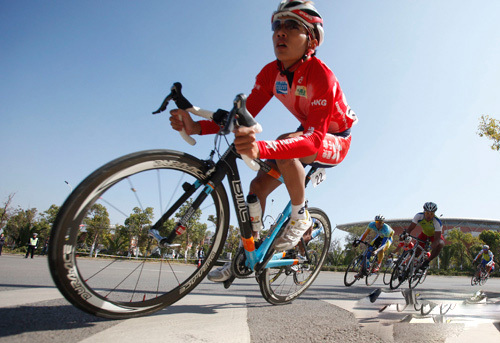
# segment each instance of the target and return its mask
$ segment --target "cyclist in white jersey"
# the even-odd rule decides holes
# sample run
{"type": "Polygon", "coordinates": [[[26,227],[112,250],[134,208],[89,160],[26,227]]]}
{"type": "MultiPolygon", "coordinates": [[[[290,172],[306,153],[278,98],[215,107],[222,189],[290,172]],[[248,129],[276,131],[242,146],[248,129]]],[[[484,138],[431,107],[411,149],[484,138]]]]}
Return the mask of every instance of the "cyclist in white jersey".
{"type": "MultiPolygon", "coordinates": [[[[419,239],[432,242],[431,249],[431,255],[422,264],[421,268],[425,269],[428,268],[430,261],[437,257],[444,246],[444,238],[442,235],[442,223],[436,215],[437,205],[432,202],[426,202],[423,207],[424,211],[416,214],[408,228],[402,234],[403,237],[412,232],[418,224],[422,229],[422,231],[418,237],[419,239]]],[[[419,242],[420,246],[423,248],[426,244],[419,242]]]]}

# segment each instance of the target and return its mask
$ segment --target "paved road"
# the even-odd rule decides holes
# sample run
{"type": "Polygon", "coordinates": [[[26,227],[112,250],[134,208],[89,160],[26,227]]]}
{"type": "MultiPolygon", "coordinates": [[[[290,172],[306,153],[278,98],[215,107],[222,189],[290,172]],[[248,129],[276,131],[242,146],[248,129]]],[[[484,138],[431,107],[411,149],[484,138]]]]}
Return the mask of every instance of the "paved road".
{"type": "Polygon", "coordinates": [[[148,317],[115,321],[93,317],[76,309],[63,299],[52,283],[45,258],[25,259],[19,255],[5,255],[0,256],[0,342],[102,342],[107,341],[130,342],[160,342],[168,340],[174,342],[321,342],[469,342],[480,339],[482,343],[500,341],[500,279],[491,279],[483,287],[471,287],[467,277],[430,277],[418,288],[417,302],[428,314],[424,315],[412,305],[407,306],[401,291],[390,291],[379,281],[373,287],[355,285],[349,288],[344,287],[341,273],[322,272],[312,287],[299,299],[287,306],[271,306],[262,297],[254,279],[237,280],[230,289],[226,290],[219,285],[204,281],[191,294],[172,306],[148,317]],[[485,297],[477,304],[464,304],[465,300],[481,289],[485,297]],[[381,291],[375,301],[371,302],[368,295],[377,289],[381,291]]]}

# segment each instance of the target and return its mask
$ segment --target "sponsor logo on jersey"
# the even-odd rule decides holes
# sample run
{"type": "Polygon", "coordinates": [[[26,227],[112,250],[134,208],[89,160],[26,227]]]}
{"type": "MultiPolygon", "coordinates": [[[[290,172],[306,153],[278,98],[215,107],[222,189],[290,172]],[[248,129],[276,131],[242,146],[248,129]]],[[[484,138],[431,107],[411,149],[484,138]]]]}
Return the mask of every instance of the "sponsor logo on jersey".
{"type": "Polygon", "coordinates": [[[297,96],[299,96],[307,98],[307,90],[305,86],[297,86],[295,94],[297,96]]]}
{"type": "Polygon", "coordinates": [[[275,84],[276,89],[276,93],[279,94],[288,94],[288,85],[286,81],[277,81],[275,84]]]}
{"type": "Polygon", "coordinates": [[[271,150],[271,149],[275,151],[277,150],[277,146],[278,142],[274,141],[266,141],[266,148],[270,150],[271,150]]]}
{"type": "Polygon", "coordinates": [[[317,100],[313,100],[311,103],[312,106],[327,106],[327,100],[325,99],[315,99],[317,100]]]}

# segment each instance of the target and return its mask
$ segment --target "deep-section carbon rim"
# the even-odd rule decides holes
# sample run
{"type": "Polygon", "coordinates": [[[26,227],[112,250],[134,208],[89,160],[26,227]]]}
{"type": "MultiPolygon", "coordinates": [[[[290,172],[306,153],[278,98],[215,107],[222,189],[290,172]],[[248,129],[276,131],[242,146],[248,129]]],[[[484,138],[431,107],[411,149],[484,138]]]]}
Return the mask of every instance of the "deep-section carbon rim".
{"type": "MultiPolygon", "coordinates": [[[[147,235],[147,231],[179,197],[189,185],[203,183],[207,169],[203,162],[187,154],[165,150],[149,150],[128,155],[115,160],[98,169],[83,181],[72,193],[60,209],[51,233],[51,246],[49,250],[49,266],[54,280],[61,292],[72,304],[89,313],[109,318],[129,318],[154,312],[175,302],[190,292],[206,275],[215,262],[224,244],[229,223],[229,210],[226,192],[221,184],[217,185],[185,225],[186,231],[175,240],[180,246],[167,249],[158,247],[158,243],[147,235]],[[200,266],[196,266],[196,259],[186,254],[180,259],[173,259],[167,255],[175,249],[178,254],[190,244],[198,244],[204,248],[205,257],[200,266]],[[101,252],[95,257],[96,248],[115,246],[113,251],[101,252]],[[108,214],[109,220],[98,221],[103,216],[103,207],[108,214]],[[118,237],[122,237],[121,247],[118,237]]],[[[192,201],[204,190],[202,185],[196,192],[177,208],[160,229],[165,237],[192,201]]]]}

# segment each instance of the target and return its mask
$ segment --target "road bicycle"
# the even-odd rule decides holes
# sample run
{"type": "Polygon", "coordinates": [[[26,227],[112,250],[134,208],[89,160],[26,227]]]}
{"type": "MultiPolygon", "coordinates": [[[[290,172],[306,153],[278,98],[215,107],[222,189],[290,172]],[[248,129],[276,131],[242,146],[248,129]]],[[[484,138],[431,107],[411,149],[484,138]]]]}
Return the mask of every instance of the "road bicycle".
{"type": "Polygon", "coordinates": [[[480,263],[471,279],[471,285],[473,286],[480,285],[484,285],[488,279],[490,277],[489,276],[485,268],[480,263]]]}
{"type": "Polygon", "coordinates": [[[348,287],[352,285],[357,281],[365,277],[365,282],[367,286],[371,286],[377,279],[380,271],[374,272],[374,269],[377,264],[377,256],[372,252],[376,249],[369,243],[364,241],[359,240],[355,240],[355,243],[361,243],[366,245],[366,249],[358,256],[352,261],[346,270],[344,277],[344,284],[348,287]]]}
{"type": "Polygon", "coordinates": [[[413,248],[407,250],[402,253],[395,265],[391,275],[390,284],[390,289],[396,289],[404,282],[408,279],[409,287],[410,289],[414,289],[419,283],[423,283],[425,281],[427,273],[427,269],[420,268],[424,260],[424,256],[428,257],[428,253],[431,244],[430,241],[425,241],[411,235],[407,235],[416,240],[416,243],[421,242],[425,244],[424,249],[418,244],[414,244],[413,248]]]}
{"type": "Polygon", "coordinates": [[[389,285],[391,276],[397,261],[393,254],[389,254],[388,258],[386,260],[383,264],[382,271],[383,269],[383,281],[385,285],[389,285]]]}
{"type": "MultiPolygon", "coordinates": [[[[240,94],[234,99],[232,111],[219,110],[212,112],[195,107],[182,95],[180,83],[176,82],[156,113],[164,111],[171,100],[180,108],[215,121],[221,128],[214,140],[214,147],[208,159],[199,159],[183,152],[168,150],[150,150],[133,153],[111,161],[91,174],[76,187],[61,207],[51,232],[51,246],[49,252],[49,265],[52,276],[61,293],[75,306],[94,315],[115,319],[135,317],[152,313],[176,302],[193,290],[204,278],[215,264],[225,245],[230,223],[230,211],[228,197],[223,181],[226,177],[237,218],[243,247],[233,260],[232,267],[235,277],[245,277],[253,271],[263,296],[270,304],[285,304],[300,296],[313,282],[319,273],[331,242],[331,225],[327,214],[318,208],[308,208],[313,224],[296,248],[285,252],[275,251],[274,243],[287,226],[291,211],[290,201],[271,226],[266,237],[255,243],[252,234],[252,225],[239,174],[237,160],[241,158],[254,170],[258,169],[282,181],[281,174],[263,161],[246,159],[238,154],[231,143],[225,151],[220,151],[221,138],[231,133],[234,125],[251,126],[258,125],[246,109],[246,96],[240,94]],[[197,242],[204,247],[205,256],[199,265],[178,260],[152,259],[141,256],[142,252],[156,245],[163,250],[186,248],[197,242]],[[90,258],[89,245],[116,239],[118,232],[126,233],[130,239],[123,245],[135,247],[135,256],[113,256],[106,258],[90,258]],[[106,222],[105,211],[111,219],[106,222]]],[[[304,184],[318,184],[325,179],[324,169],[310,167],[304,184]]],[[[181,132],[182,137],[193,144],[192,138],[181,132]]]]}

